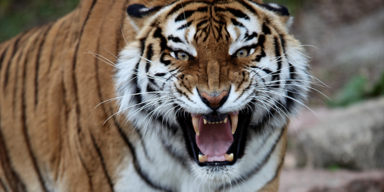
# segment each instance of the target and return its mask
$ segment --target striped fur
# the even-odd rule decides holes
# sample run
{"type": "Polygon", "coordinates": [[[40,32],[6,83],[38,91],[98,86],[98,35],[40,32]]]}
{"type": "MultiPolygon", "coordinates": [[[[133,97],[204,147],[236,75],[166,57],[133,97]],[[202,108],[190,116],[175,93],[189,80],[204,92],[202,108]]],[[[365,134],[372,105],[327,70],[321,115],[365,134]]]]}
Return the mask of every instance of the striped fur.
{"type": "Polygon", "coordinates": [[[287,126],[291,116],[295,114],[306,97],[309,81],[306,58],[299,42],[290,35],[285,25],[289,17],[275,5],[265,5],[247,0],[231,1],[152,1],[82,0],[77,9],[57,21],[25,32],[0,45],[0,191],[140,191],[260,191],[264,192],[277,191],[279,175],[284,158],[287,126]],[[188,154],[183,134],[183,127],[175,117],[182,114],[210,112],[197,95],[196,87],[207,92],[215,92],[231,87],[228,99],[221,109],[225,112],[250,108],[252,115],[249,124],[244,155],[234,165],[219,168],[198,166],[188,154]],[[253,51],[248,60],[237,60],[221,71],[216,68],[222,64],[222,55],[233,54],[245,44],[253,51]],[[200,71],[174,59],[168,46],[177,46],[197,58],[195,66],[199,66],[200,71]],[[125,8],[134,3],[144,4],[148,8],[157,7],[150,15],[142,18],[128,18],[125,8]],[[205,21],[208,13],[222,14],[223,21],[205,21]],[[259,90],[273,90],[263,97],[259,90]],[[207,31],[208,22],[212,27],[212,31],[207,31]],[[245,41],[233,41],[237,37],[245,41]],[[111,61],[110,65],[100,60],[111,61]],[[228,71],[228,75],[223,75],[223,71],[228,71]],[[152,104],[149,99],[157,99],[152,104]],[[118,97],[110,102],[103,102],[118,97]]]}

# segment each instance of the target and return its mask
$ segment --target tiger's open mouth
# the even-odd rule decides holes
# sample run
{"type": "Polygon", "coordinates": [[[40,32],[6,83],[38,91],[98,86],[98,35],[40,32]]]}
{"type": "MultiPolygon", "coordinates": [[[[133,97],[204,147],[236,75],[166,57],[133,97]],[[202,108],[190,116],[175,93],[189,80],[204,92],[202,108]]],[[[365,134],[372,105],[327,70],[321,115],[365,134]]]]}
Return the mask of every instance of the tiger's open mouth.
{"type": "Polygon", "coordinates": [[[191,158],[195,159],[196,163],[201,166],[209,166],[232,165],[236,163],[238,159],[244,155],[245,146],[247,137],[246,136],[248,130],[246,128],[249,124],[251,114],[241,111],[238,112],[233,112],[226,114],[220,114],[216,112],[207,115],[191,114],[184,116],[179,116],[178,120],[183,130],[185,140],[188,152],[191,158]]]}

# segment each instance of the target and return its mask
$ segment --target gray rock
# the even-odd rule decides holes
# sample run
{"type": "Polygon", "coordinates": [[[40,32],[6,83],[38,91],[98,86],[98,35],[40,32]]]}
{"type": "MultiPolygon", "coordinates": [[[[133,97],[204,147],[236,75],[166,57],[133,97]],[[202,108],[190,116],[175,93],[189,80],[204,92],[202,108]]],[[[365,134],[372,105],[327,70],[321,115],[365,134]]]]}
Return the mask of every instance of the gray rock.
{"type": "Polygon", "coordinates": [[[292,169],[287,170],[283,170],[281,174],[279,192],[384,192],[384,171],[377,171],[355,172],[343,170],[333,171],[318,170],[306,169],[300,170],[292,169]]]}
{"type": "Polygon", "coordinates": [[[318,124],[311,128],[298,132],[297,151],[296,159],[297,158],[298,165],[305,165],[311,167],[316,167],[320,168],[332,166],[336,166],[351,169],[364,170],[377,168],[384,169],[384,98],[380,98],[358,104],[342,110],[332,116],[319,120],[318,124]]]}

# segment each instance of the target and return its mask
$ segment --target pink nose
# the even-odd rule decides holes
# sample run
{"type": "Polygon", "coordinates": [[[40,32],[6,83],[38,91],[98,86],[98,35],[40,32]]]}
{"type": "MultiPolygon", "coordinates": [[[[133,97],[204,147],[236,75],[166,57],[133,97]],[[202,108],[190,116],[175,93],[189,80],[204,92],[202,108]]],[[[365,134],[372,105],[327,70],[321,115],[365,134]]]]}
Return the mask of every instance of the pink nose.
{"type": "Polygon", "coordinates": [[[212,97],[205,92],[203,92],[200,94],[204,103],[212,108],[217,108],[221,106],[226,100],[227,99],[228,91],[222,91],[219,96],[212,97]]]}

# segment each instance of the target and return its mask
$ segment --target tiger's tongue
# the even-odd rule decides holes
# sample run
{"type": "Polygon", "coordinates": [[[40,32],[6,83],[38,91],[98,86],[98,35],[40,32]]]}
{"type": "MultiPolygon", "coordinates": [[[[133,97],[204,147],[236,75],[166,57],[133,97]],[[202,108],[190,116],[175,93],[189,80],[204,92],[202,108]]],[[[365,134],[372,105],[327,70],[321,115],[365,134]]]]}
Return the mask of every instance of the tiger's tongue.
{"type": "Polygon", "coordinates": [[[200,117],[199,124],[199,136],[196,135],[196,142],[198,147],[203,154],[209,157],[215,157],[219,158],[220,157],[224,158],[224,156],[233,142],[233,137],[231,131],[230,121],[229,120],[225,123],[213,124],[204,124],[203,117],[200,117]]]}

